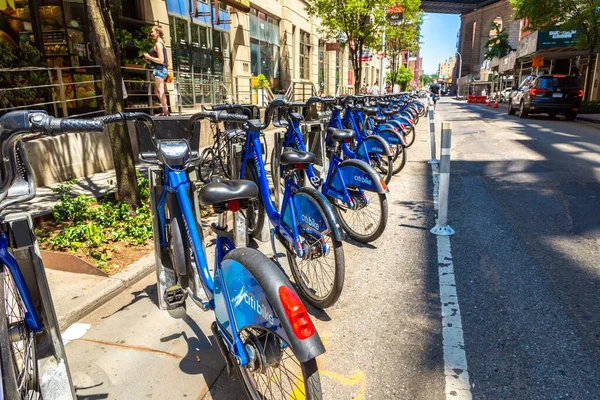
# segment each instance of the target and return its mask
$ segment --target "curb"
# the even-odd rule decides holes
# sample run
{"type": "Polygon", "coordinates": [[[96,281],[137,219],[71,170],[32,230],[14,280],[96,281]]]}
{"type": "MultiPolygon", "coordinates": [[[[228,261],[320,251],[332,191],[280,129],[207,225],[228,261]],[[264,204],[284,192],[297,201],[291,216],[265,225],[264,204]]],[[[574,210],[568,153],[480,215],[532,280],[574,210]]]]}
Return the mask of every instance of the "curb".
{"type": "Polygon", "coordinates": [[[576,120],[588,122],[596,124],[600,124],[600,120],[596,119],[588,118],[585,117],[577,116],[576,120]]]}
{"type": "Polygon", "coordinates": [[[88,297],[76,307],[68,312],[64,315],[58,317],[59,329],[62,331],[71,325],[92,312],[112,299],[139,281],[152,273],[155,269],[155,255],[152,251],[128,266],[122,271],[107,279],[94,287],[93,295],[88,297]]]}

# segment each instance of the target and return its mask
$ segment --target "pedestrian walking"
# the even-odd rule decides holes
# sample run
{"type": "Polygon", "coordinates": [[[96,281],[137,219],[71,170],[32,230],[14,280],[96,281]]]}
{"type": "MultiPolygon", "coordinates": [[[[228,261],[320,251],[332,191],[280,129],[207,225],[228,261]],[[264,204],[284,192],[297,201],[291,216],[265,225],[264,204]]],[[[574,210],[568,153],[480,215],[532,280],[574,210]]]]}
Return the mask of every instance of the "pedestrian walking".
{"type": "Polygon", "coordinates": [[[380,93],[380,89],[379,87],[376,83],[372,86],[371,90],[371,94],[374,95],[379,95],[380,93]]]}
{"type": "Polygon", "coordinates": [[[440,86],[435,78],[429,88],[434,104],[434,110],[435,112],[437,100],[439,100],[440,96],[440,86]]]}
{"type": "Polygon", "coordinates": [[[156,25],[152,27],[151,34],[152,39],[155,41],[155,45],[150,52],[143,55],[144,59],[152,64],[155,83],[155,88],[154,92],[158,98],[161,104],[162,112],[159,116],[169,116],[169,113],[164,85],[165,80],[168,75],[168,63],[167,52],[164,40],[164,33],[161,26],[156,25]]]}

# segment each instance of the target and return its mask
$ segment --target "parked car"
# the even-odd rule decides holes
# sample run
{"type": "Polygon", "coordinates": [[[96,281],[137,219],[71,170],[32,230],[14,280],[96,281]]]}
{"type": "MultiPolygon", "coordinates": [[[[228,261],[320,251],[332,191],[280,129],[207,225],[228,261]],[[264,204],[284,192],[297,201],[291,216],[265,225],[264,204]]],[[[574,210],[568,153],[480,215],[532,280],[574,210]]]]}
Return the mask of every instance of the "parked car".
{"type": "Polygon", "coordinates": [[[503,101],[508,101],[510,97],[511,93],[515,90],[512,88],[506,88],[500,92],[500,100],[503,101]]]}
{"type": "Polygon", "coordinates": [[[529,76],[521,83],[520,87],[513,92],[510,97],[508,107],[508,113],[513,116],[518,110],[520,118],[526,118],[529,114],[546,113],[552,118],[559,114],[564,114],[566,119],[570,121],[574,120],[579,112],[583,93],[581,86],[580,77],[575,75],[558,75],[549,75],[529,76]]]}
{"type": "Polygon", "coordinates": [[[445,88],[441,90],[441,95],[446,96],[450,94],[450,90],[449,88],[445,88]]]}

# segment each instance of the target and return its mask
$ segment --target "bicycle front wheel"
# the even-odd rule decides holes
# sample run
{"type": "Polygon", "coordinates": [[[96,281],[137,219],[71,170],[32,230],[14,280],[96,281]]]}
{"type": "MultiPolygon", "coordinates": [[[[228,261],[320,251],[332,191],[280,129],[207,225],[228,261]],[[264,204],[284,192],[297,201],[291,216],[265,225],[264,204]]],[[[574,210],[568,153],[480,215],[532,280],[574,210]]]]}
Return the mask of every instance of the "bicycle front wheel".
{"type": "Polygon", "coordinates": [[[200,179],[204,182],[208,182],[214,173],[217,162],[214,151],[212,147],[206,147],[202,152],[200,156],[199,169],[200,179]]]}
{"type": "Polygon", "coordinates": [[[2,305],[0,309],[0,315],[4,316],[0,322],[0,334],[2,334],[0,348],[2,367],[2,379],[4,380],[13,376],[19,399],[41,399],[38,377],[35,334],[28,327],[25,320],[25,308],[20,295],[9,271],[6,266],[2,266],[0,273],[2,305]]]}
{"type": "Polygon", "coordinates": [[[407,156],[406,147],[400,143],[393,146],[394,151],[393,162],[393,169],[392,173],[395,174],[399,173],[405,166],[407,161],[407,156]]]}
{"type": "Polygon", "coordinates": [[[287,256],[292,274],[300,292],[307,302],[317,308],[322,309],[332,306],[340,296],[343,288],[345,273],[345,263],[342,242],[336,239],[331,228],[336,222],[329,219],[317,200],[309,193],[310,189],[302,189],[293,196],[295,204],[303,204],[312,209],[313,214],[318,216],[312,220],[325,221],[326,227],[316,226],[311,222],[311,218],[305,218],[303,210],[297,210],[301,233],[304,247],[309,254],[303,258],[298,257],[296,253],[287,249],[287,256]],[[318,230],[322,237],[311,234],[311,230],[318,230]],[[302,229],[303,224],[309,225],[309,229],[302,229]]]}

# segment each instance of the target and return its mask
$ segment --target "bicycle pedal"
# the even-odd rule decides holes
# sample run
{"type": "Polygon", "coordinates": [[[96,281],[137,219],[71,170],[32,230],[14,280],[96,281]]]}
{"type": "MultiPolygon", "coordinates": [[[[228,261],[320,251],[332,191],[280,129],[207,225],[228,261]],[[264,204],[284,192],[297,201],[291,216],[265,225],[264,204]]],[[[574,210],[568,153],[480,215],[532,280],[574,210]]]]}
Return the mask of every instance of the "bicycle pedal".
{"type": "Polygon", "coordinates": [[[187,298],[188,294],[180,285],[174,285],[167,289],[166,289],[163,297],[168,306],[173,307],[179,307],[183,306],[187,298]]]}

